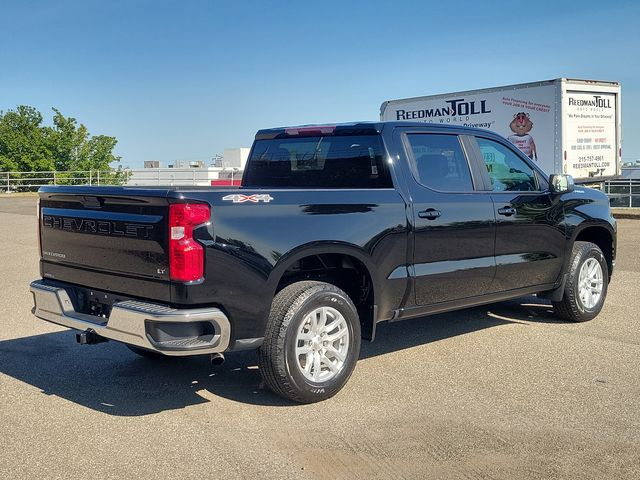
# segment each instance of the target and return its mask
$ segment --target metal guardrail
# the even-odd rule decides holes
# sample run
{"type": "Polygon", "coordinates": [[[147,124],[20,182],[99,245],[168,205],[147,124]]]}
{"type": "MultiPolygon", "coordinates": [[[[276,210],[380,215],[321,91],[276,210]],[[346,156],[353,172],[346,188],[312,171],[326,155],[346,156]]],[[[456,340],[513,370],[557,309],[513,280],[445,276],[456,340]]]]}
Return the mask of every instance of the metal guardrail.
{"type": "Polygon", "coordinates": [[[626,208],[640,207],[640,179],[627,178],[605,181],[603,187],[603,192],[606,193],[609,198],[611,207],[626,208]]]}
{"type": "Polygon", "coordinates": [[[46,171],[24,172],[0,172],[0,190],[7,193],[21,191],[37,190],[39,187],[51,185],[121,185],[126,183],[130,174],[128,171],[104,171],[90,170],[88,171],[46,171]]]}
{"type": "Polygon", "coordinates": [[[0,172],[0,192],[34,191],[43,186],[56,185],[87,185],[91,186],[112,185],[148,186],[152,185],[175,186],[236,185],[242,177],[242,171],[237,168],[217,168],[209,169],[189,168],[183,169],[162,168],[158,169],[141,169],[117,171],[47,171],[25,172],[0,172]]]}
{"type": "MultiPolygon", "coordinates": [[[[222,178],[232,182],[242,178],[242,172],[237,169],[222,169],[217,169],[217,179],[211,177],[212,171],[207,169],[147,169],[116,171],[61,171],[17,172],[0,172],[0,192],[36,191],[40,186],[57,185],[141,185],[213,185],[222,178]]],[[[609,196],[611,207],[624,208],[640,207],[640,178],[626,178],[606,181],[601,184],[601,190],[609,196]]]]}

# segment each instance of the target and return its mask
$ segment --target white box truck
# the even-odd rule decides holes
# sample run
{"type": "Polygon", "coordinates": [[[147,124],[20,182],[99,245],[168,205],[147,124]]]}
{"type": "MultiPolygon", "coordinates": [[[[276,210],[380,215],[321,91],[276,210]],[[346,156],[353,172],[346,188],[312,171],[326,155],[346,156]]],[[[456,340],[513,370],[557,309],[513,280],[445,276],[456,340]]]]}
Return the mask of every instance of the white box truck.
{"type": "Polygon", "coordinates": [[[380,120],[404,120],[468,126],[491,130],[506,137],[529,157],[538,162],[547,173],[559,173],[570,174],[580,183],[599,182],[619,175],[621,166],[621,88],[619,82],[582,80],[561,78],[552,80],[443,94],[386,101],[381,105],[380,120]]]}

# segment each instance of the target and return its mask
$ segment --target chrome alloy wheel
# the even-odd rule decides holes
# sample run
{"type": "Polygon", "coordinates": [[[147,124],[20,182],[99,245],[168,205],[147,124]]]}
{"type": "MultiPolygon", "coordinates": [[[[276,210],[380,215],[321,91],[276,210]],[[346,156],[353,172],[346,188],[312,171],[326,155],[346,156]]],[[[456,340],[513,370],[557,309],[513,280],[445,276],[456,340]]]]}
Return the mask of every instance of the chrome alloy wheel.
{"type": "Polygon", "coordinates": [[[296,362],[300,371],[306,379],[316,383],[329,381],[339,374],[343,367],[348,353],[350,337],[347,322],[340,312],[331,307],[318,307],[306,316],[297,332],[296,341],[296,362]]]}
{"type": "Polygon", "coordinates": [[[594,308],[600,299],[603,289],[603,274],[601,264],[594,258],[588,258],[583,264],[580,269],[578,281],[578,290],[580,301],[585,308],[590,309],[594,308]]]}

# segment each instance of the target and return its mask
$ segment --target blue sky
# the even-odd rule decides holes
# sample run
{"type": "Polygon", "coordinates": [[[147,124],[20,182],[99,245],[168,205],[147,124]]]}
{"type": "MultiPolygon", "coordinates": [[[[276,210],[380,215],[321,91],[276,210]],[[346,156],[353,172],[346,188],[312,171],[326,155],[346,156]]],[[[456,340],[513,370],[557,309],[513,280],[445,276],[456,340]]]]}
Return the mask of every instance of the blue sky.
{"type": "Polygon", "coordinates": [[[640,158],[640,3],[631,1],[527,2],[325,1],[321,2],[257,1],[149,1],[145,0],[3,1],[0,5],[0,109],[6,110],[21,104],[36,106],[50,119],[51,106],[85,123],[92,133],[115,135],[119,141],[116,152],[123,157],[123,164],[138,168],[144,160],[206,159],[228,147],[249,146],[257,128],[285,125],[377,119],[383,100],[563,77],[621,81],[623,90],[623,157],[630,160],[640,158]]]}

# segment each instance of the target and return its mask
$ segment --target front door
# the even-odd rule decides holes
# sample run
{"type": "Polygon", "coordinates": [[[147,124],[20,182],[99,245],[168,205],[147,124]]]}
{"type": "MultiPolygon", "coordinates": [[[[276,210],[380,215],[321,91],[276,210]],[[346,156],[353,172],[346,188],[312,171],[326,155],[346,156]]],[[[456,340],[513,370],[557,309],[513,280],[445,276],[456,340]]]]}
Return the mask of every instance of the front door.
{"type": "Polygon", "coordinates": [[[563,211],[562,206],[549,191],[546,180],[508,143],[476,136],[477,144],[482,155],[493,190],[491,194],[495,207],[496,219],[496,242],[495,251],[497,268],[494,287],[498,292],[549,284],[556,282],[561,272],[566,242],[562,219],[563,211]]]}

